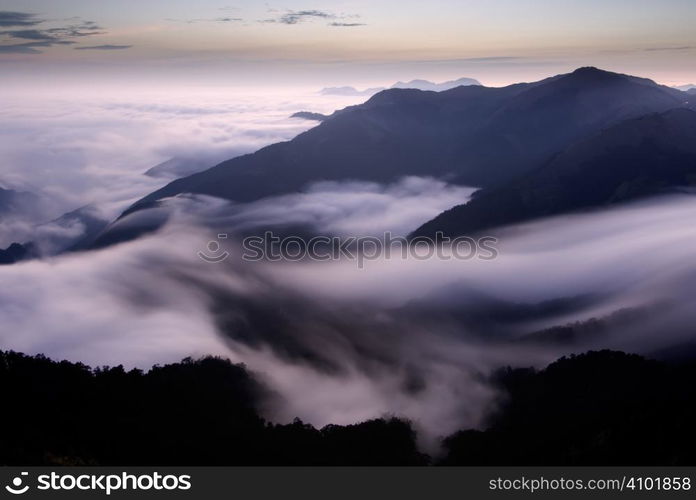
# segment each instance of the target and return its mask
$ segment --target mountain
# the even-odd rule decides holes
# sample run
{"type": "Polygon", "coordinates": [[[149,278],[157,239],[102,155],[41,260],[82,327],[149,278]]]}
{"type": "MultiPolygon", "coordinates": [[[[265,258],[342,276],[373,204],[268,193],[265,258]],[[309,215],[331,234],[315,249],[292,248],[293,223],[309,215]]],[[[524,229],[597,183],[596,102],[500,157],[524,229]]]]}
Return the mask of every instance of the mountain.
{"type": "Polygon", "coordinates": [[[178,363],[155,366],[146,371],[103,366],[94,370],[82,363],[52,360],[42,355],[32,357],[11,351],[0,351],[0,379],[4,396],[13,396],[18,409],[3,416],[4,422],[14,430],[0,434],[0,464],[56,466],[70,464],[185,464],[322,466],[353,465],[375,466],[398,465],[406,466],[427,465],[428,457],[418,451],[415,431],[409,422],[395,418],[375,419],[343,426],[329,424],[322,428],[316,428],[297,419],[288,424],[276,424],[265,420],[260,414],[271,392],[262,379],[242,365],[220,358],[185,359],[178,363]],[[87,414],[101,415],[99,419],[84,419],[87,414]],[[170,440],[176,433],[176,445],[170,440]],[[104,437],[103,428],[111,429],[104,437]]]}
{"type": "Polygon", "coordinates": [[[541,465],[589,466],[618,464],[693,463],[696,458],[694,451],[696,436],[692,422],[696,415],[696,363],[666,363],[614,351],[593,351],[562,358],[540,371],[533,369],[507,369],[498,371],[493,378],[502,395],[491,410],[481,430],[460,431],[444,440],[445,452],[440,464],[450,466],[494,465],[498,466],[541,465]]]}
{"type": "Polygon", "coordinates": [[[129,209],[129,213],[164,198],[183,193],[199,193],[242,202],[299,191],[311,183],[322,180],[359,180],[390,182],[406,175],[448,176],[452,182],[470,186],[489,187],[503,184],[535,168],[574,142],[627,118],[689,105],[688,98],[683,92],[656,84],[649,80],[588,68],[582,68],[570,74],[561,75],[537,82],[494,88],[479,86],[461,86],[444,92],[427,92],[409,89],[392,89],[378,93],[363,104],[346,108],[290,141],[273,144],[254,153],[233,158],[205,171],[176,180],[145,197],[129,209]]]}
{"type": "MultiPolygon", "coordinates": [[[[415,89],[429,91],[440,91],[449,90],[458,86],[481,85],[477,80],[469,78],[458,78],[460,79],[439,83],[434,83],[430,81],[421,79],[415,79],[408,82],[398,81],[389,88],[393,89],[415,89]]],[[[368,88],[364,90],[359,90],[350,86],[343,86],[341,87],[329,87],[322,89],[319,93],[323,95],[358,96],[371,96],[384,90],[384,87],[368,88]]]]}
{"type": "Polygon", "coordinates": [[[608,205],[659,193],[674,187],[696,185],[696,111],[680,108],[624,121],[569,147],[543,166],[503,186],[482,190],[467,204],[454,207],[419,228],[413,236],[433,236],[439,231],[449,236],[464,235],[537,218],[608,205]]]}
{"type": "Polygon", "coordinates": [[[17,262],[35,257],[35,247],[30,243],[20,244],[15,242],[5,249],[0,249],[0,265],[6,265],[13,264],[17,262]]]}
{"type": "Polygon", "coordinates": [[[295,113],[290,116],[292,118],[297,118],[309,120],[320,121],[320,122],[326,120],[329,116],[320,113],[305,111],[301,111],[295,113]]]}
{"type": "Polygon", "coordinates": [[[14,241],[7,249],[0,249],[0,265],[12,264],[21,261],[48,256],[57,255],[64,252],[76,251],[90,248],[95,239],[108,225],[109,221],[104,218],[95,207],[87,205],[67,213],[46,223],[35,225],[32,240],[21,244],[14,241]]]}
{"type": "Polygon", "coordinates": [[[68,212],[48,223],[39,226],[39,229],[45,227],[49,229],[48,234],[55,233],[54,237],[48,240],[44,237],[42,242],[51,254],[56,254],[61,252],[81,250],[90,246],[99,233],[107,227],[109,221],[105,219],[95,207],[90,205],[86,205],[75,210],[68,212]],[[70,228],[77,227],[82,229],[77,237],[73,236],[69,238],[60,238],[60,231],[50,230],[52,228],[70,228]]]}
{"type": "Polygon", "coordinates": [[[370,96],[375,94],[385,89],[383,87],[371,88],[360,90],[350,86],[343,86],[339,87],[326,87],[318,92],[322,95],[351,96],[370,96]]]}
{"type": "Polygon", "coordinates": [[[155,178],[168,178],[173,179],[189,175],[209,168],[213,163],[206,159],[201,158],[175,157],[161,163],[144,172],[144,175],[155,178]]]}
{"type": "Polygon", "coordinates": [[[409,82],[403,82],[399,81],[389,88],[414,89],[429,91],[440,91],[449,90],[458,86],[481,85],[481,83],[474,79],[468,78],[458,78],[460,79],[439,83],[434,83],[426,80],[418,79],[412,80],[409,82]]]}
{"type": "Polygon", "coordinates": [[[696,85],[692,84],[686,84],[688,85],[684,85],[673,87],[679,90],[687,92],[692,90],[696,89],[696,85]]]}

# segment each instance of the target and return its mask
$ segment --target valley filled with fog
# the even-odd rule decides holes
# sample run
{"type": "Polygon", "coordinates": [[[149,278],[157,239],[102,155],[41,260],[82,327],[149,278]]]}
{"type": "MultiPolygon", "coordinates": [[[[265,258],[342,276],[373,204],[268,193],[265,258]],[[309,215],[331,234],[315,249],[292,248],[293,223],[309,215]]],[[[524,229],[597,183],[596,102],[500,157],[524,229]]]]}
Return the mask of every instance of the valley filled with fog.
{"type": "MultiPolygon", "coordinates": [[[[349,424],[392,414],[412,421],[426,450],[436,449],[438,438],[464,428],[481,427],[501,396],[488,377],[501,367],[544,366],[563,355],[607,348],[666,358],[693,349],[693,290],[696,199],[687,188],[576,213],[554,214],[496,228],[495,259],[398,258],[373,255],[359,267],[354,259],[249,262],[242,258],[242,237],[271,229],[283,234],[350,236],[408,235],[443,212],[477,198],[477,188],[441,175],[395,175],[388,180],[320,177],[298,190],[239,202],[200,192],[163,197],[152,204],[133,204],[169,182],[274,143],[289,140],[318,123],[289,116],[304,109],[325,114],[364,101],[365,97],[328,96],[315,93],[235,94],[219,89],[185,95],[70,96],[17,99],[0,111],[8,130],[0,139],[3,188],[34,195],[26,210],[16,210],[0,219],[1,245],[29,242],[40,250],[36,257],[0,267],[0,341],[5,349],[96,365],[121,365],[144,368],[193,356],[218,355],[246,365],[275,394],[262,415],[273,422],[289,422],[298,417],[312,425],[349,424]],[[230,257],[214,263],[202,258],[212,243],[230,257]],[[95,225],[96,243],[73,248],[87,235],[86,220],[95,225]]],[[[329,127],[347,113],[326,120],[329,127]]]]}

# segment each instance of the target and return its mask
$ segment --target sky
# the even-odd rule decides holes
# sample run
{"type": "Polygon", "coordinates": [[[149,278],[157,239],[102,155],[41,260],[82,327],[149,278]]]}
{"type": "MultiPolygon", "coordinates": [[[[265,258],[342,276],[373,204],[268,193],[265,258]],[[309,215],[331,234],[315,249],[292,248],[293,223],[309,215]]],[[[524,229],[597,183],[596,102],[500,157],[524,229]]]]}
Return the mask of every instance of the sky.
{"type": "Polygon", "coordinates": [[[696,82],[696,2],[685,0],[648,1],[644,0],[561,0],[553,2],[522,0],[432,0],[428,2],[409,0],[276,1],[224,0],[121,0],[0,0],[0,82],[18,86],[68,84],[158,85],[162,84],[260,86],[388,85],[397,80],[420,78],[442,80],[467,76],[492,86],[537,79],[587,65],[644,76],[672,86],[696,82]]]}

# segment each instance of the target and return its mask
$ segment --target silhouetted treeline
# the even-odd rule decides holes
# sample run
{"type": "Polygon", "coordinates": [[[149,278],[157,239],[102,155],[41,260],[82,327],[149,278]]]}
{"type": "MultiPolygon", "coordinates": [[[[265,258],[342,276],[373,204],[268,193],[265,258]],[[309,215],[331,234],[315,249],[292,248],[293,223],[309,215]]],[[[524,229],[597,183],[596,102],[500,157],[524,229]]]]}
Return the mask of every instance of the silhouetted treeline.
{"type": "Polygon", "coordinates": [[[624,464],[696,465],[696,364],[666,364],[619,352],[602,351],[559,360],[543,370],[507,368],[496,373],[492,382],[501,388],[501,398],[484,431],[464,430],[444,439],[443,457],[432,460],[417,449],[415,432],[407,420],[379,419],[348,426],[330,425],[319,430],[299,421],[285,425],[271,424],[259,416],[258,410],[269,400],[270,392],[243,367],[215,357],[155,367],[148,371],[125,371],[122,367],[93,369],[80,364],[52,361],[42,356],[31,357],[12,352],[0,353],[0,388],[3,398],[0,464],[187,465],[423,465],[624,464]]]}
{"type": "Polygon", "coordinates": [[[55,362],[43,356],[31,357],[12,352],[0,353],[0,392],[3,398],[0,440],[0,464],[187,465],[326,465],[349,464],[380,465],[419,465],[427,463],[427,457],[417,450],[414,432],[408,422],[396,419],[380,419],[347,426],[329,426],[318,430],[299,421],[288,425],[273,425],[261,419],[256,410],[269,394],[244,367],[219,358],[187,359],[179,363],[153,368],[145,373],[139,370],[125,371],[122,367],[95,369],[69,362],[55,362]]]}
{"type": "Polygon", "coordinates": [[[447,455],[442,464],[450,465],[696,465],[696,364],[670,364],[612,351],[602,351],[561,359],[540,372],[530,369],[506,369],[497,373],[497,382],[506,396],[484,432],[469,430],[459,432],[445,440],[447,455]]]}

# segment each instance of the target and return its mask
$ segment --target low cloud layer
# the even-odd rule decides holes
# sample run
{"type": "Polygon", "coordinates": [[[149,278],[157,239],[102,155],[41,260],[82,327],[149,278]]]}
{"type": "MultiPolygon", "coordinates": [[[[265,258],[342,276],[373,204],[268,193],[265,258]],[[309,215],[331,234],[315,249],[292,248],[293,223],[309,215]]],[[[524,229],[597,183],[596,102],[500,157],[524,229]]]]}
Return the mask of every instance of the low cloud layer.
{"type": "MultiPolygon", "coordinates": [[[[101,251],[21,264],[1,269],[0,316],[5,327],[0,335],[3,347],[97,364],[147,365],[205,353],[226,355],[260,373],[279,396],[268,417],[284,422],[297,416],[315,424],[348,423],[389,413],[412,418],[427,443],[456,429],[479,425],[498,399],[495,389],[487,383],[487,376],[500,366],[540,366],[566,353],[608,347],[649,354],[690,341],[696,313],[692,308],[695,230],[688,223],[696,214],[696,198],[685,194],[601,212],[557,218],[518,227],[503,235],[495,261],[379,260],[360,270],[351,262],[252,263],[241,261],[238,246],[230,241],[231,258],[219,264],[206,263],[196,256],[213,236],[188,216],[174,216],[158,234],[101,251]],[[528,335],[551,327],[607,317],[626,310],[651,312],[646,316],[616,316],[608,330],[566,343],[542,337],[529,342],[528,335]]],[[[373,189],[373,194],[402,193],[407,201],[409,190],[402,185],[373,189]]],[[[312,199],[313,204],[330,208],[330,197],[312,199]]],[[[381,204],[386,215],[393,207],[393,203],[381,204]]],[[[379,219],[379,208],[371,214],[379,219]]]]}
{"type": "Polygon", "coordinates": [[[35,95],[17,90],[0,112],[0,119],[5,124],[0,141],[0,185],[38,195],[42,205],[23,217],[0,217],[0,249],[12,243],[32,240],[33,227],[59,217],[64,213],[88,205],[98,207],[105,219],[113,219],[130,204],[168,182],[173,177],[165,175],[155,177],[142,175],[149,169],[173,158],[179,163],[195,164],[200,169],[209,167],[229,158],[254,151],[268,144],[289,139],[315,124],[310,122],[288,118],[292,113],[305,108],[326,112],[354,103],[356,99],[280,94],[257,96],[244,95],[225,89],[202,90],[192,97],[190,89],[183,90],[180,95],[172,88],[163,97],[157,88],[128,92],[116,90],[100,95],[91,94],[88,90],[55,96],[35,95]]]}
{"type": "Polygon", "coordinates": [[[448,184],[442,181],[430,178],[406,177],[392,184],[385,185],[369,182],[321,182],[311,185],[305,192],[261,200],[257,202],[227,208],[225,217],[217,225],[223,229],[225,224],[230,231],[289,226],[306,226],[319,233],[336,235],[379,236],[388,231],[395,235],[407,235],[421,223],[425,223],[443,211],[458,204],[465,203],[476,189],[448,184]]]}
{"type": "Polygon", "coordinates": [[[35,14],[22,12],[10,11],[0,11],[0,27],[34,26],[43,22],[35,14]]]}
{"type": "Polygon", "coordinates": [[[132,45],[111,45],[107,44],[105,45],[87,46],[79,47],[75,47],[75,50],[123,50],[128,49],[132,47],[132,45]]]}
{"type": "MultiPolygon", "coordinates": [[[[225,355],[261,374],[278,396],[266,417],[279,421],[301,418],[316,425],[349,423],[390,413],[412,419],[428,446],[455,429],[480,426],[499,396],[487,377],[500,366],[541,366],[564,354],[606,347],[651,354],[692,343],[694,263],[696,197],[684,194],[589,214],[560,217],[513,228],[502,234],[496,261],[379,259],[367,261],[363,269],[347,259],[325,262],[242,262],[239,242],[230,236],[225,247],[232,257],[215,265],[197,256],[222,231],[233,233],[266,228],[304,227],[320,233],[347,235],[406,234],[439,212],[465,201],[474,189],[451,185],[436,179],[410,177],[389,185],[361,182],[318,182],[300,193],[239,205],[198,196],[170,199],[164,208],[139,213],[135,216],[166,221],[158,233],[110,248],[0,267],[0,347],[99,365],[147,366],[205,354],[225,355]],[[558,340],[555,327],[568,325],[578,334],[558,340]]],[[[313,124],[287,118],[300,108],[328,112],[361,98],[278,95],[243,97],[223,88],[180,97],[171,89],[141,95],[27,96],[10,102],[0,112],[6,131],[0,138],[2,185],[39,194],[47,214],[0,220],[0,239],[7,243],[35,238],[48,247],[61,246],[84,233],[93,219],[112,219],[131,202],[168,181],[143,175],[148,168],[171,158],[206,159],[213,163],[293,136],[313,124]],[[64,212],[87,206],[76,215],[46,224],[64,212]]]]}

